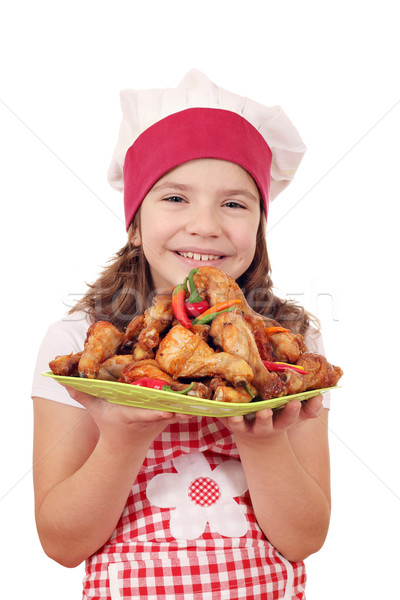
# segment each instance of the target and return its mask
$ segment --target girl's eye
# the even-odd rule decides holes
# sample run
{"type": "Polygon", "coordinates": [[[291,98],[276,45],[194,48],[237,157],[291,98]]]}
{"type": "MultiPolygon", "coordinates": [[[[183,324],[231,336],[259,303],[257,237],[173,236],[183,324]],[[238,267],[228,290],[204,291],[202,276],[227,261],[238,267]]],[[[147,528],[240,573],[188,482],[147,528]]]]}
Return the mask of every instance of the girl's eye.
{"type": "Polygon", "coordinates": [[[171,196],[164,198],[164,200],[169,202],[176,203],[184,202],[183,198],[179,196],[171,196]]]}
{"type": "Polygon", "coordinates": [[[238,202],[234,201],[229,201],[225,203],[225,207],[226,206],[230,208],[240,209],[244,209],[245,207],[244,205],[238,202]]]}

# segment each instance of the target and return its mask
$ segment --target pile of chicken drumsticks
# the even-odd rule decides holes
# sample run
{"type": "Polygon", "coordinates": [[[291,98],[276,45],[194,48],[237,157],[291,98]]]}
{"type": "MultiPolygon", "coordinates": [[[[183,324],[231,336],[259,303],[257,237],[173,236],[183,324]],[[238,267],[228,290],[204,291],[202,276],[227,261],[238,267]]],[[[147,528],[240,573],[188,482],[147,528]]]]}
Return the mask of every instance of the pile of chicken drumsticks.
{"type": "Polygon", "coordinates": [[[191,270],[184,283],[174,289],[172,293],[155,295],[151,306],[141,315],[134,317],[123,333],[108,321],[97,321],[89,327],[82,352],[57,357],[48,364],[53,374],[106,380],[180,392],[193,396],[227,402],[245,402],[275,398],[336,385],[343,373],[340,367],[331,365],[322,355],[308,352],[302,335],[292,333],[277,322],[262,316],[251,309],[235,280],[217,268],[206,266],[191,270]],[[166,385],[157,388],[156,381],[166,385]]]}

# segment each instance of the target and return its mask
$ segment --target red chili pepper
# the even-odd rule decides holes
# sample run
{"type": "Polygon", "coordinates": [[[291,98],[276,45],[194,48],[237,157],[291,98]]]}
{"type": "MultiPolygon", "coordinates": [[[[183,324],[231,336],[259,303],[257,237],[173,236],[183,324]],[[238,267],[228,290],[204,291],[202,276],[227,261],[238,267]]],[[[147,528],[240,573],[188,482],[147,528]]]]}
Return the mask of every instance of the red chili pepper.
{"type": "Polygon", "coordinates": [[[145,377],[132,382],[132,385],[136,385],[138,386],[161,390],[166,386],[169,387],[167,382],[163,380],[154,378],[151,378],[145,377]]]}
{"type": "Polygon", "coordinates": [[[187,328],[191,330],[192,324],[186,312],[185,307],[185,301],[187,290],[187,278],[185,278],[184,282],[176,286],[172,294],[172,308],[175,316],[180,323],[187,328]]]}
{"type": "Polygon", "coordinates": [[[167,391],[171,391],[175,393],[181,394],[185,394],[189,391],[194,387],[194,381],[187,387],[183,390],[178,391],[174,390],[170,387],[166,381],[154,378],[140,378],[139,380],[133,381],[131,385],[135,385],[148,388],[167,391]]]}
{"type": "Polygon", "coordinates": [[[196,317],[200,316],[209,306],[208,302],[205,300],[201,301],[203,302],[192,303],[194,304],[189,304],[185,301],[185,308],[188,315],[195,318],[196,317]]]}
{"type": "Polygon", "coordinates": [[[292,370],[301,374],[306,375],[307,373],[304,369],[303,367],[299,366],[292,365],[288,363],[280,362],[272,362],[264,360],[263,359],[263,363],[269,371],[274,371],[281,372],[287,370],[292,370]]]}
{"type": "Polygon", "coordinates": [[[197,317],[210,307],[209,306],[208,302],[201,297],[198,292],[195,286],[193,279],[193,274],[198,273],[198,269],[192,269],[188,275],[188,279],[190,291],[190,295],[185,302],[185,306],[187,314],[193,317],[197,317]]]}

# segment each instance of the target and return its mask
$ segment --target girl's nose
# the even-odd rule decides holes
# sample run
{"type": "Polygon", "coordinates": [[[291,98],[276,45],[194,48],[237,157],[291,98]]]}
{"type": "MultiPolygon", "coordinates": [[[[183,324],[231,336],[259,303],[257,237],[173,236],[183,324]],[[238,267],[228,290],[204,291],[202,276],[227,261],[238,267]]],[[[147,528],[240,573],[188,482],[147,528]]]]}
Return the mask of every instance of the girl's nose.
{"type": "Polygon", "coordinates": [[[216,237],[222,234],[222,227],[218,213],[213,206],[202,206],[195,209],[197,210],[192,210],[185,229],[192,235],[198,235],[205,238],[208,237],[216,237]]]}

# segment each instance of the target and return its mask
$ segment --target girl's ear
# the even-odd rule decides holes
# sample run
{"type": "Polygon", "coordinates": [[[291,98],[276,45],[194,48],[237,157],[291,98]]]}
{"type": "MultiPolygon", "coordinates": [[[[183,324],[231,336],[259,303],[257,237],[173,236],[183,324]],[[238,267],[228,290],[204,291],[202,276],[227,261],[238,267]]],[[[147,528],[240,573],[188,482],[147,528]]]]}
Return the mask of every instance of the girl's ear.
{"type": "Polygon", "coordinates": [[[133,230],[132,233],[130,240],[131,244],[135,247],[139,247],[141,244],[141,238],[140,233],[138,228],[137,228],[133,230]]]}

